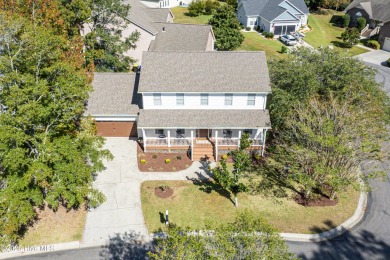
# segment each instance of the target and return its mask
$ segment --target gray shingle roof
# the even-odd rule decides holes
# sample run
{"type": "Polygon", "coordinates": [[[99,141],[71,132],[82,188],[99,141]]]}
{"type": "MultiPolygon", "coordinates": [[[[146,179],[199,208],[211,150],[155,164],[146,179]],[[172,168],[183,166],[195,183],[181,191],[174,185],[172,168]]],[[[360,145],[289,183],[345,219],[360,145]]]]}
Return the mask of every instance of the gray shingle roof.
{"type": "Polygon", "coordinates": [[[230,128],[234,129],[241,128],[271,128],[271,124],[268,110],[183,110],[140,110],[139,118],[137,124],[138,128],[170,128],[174,127],[181,128],[230,128]]]}
{"type": "Polygon", "coordinates": [[[263,52],[247,52],[243,51],[215,52],[153,52],[149,51],[143,53],[142,67],[139,86],[139,92],[190,92],[225,93],[242,92],[246,93],[251,92],[270,92],[271,90],[268,70],[265,53],[263,52]]]}
{"type": "Polygon", "coordinates": [[[154,51],[174,51],[178,50],[183,51],[205,51],[206,49],[210,32],[212,32],[212,27],[209,25],[180,24],[168,23],[155,23],[156,27],[158,26],[159,31],[157,35],[155,40],[152,41],[149,50],[154,51]],[[164,26],[165,31],[161,30],[164,26]]]}
{"type": "Polygon", "coordinates": [[[88,101],[88,105],[85,114],[98,115],[136,115],[139,110],[138,105],[140,101],[140,97],[136,94],[137,88],[137,75],[134,73],[95,73],[93,83],[92,81],[93,90],[88,101]]]}
{"type": "Polygon", "coordinates": [[[138,0],[125,0],[123,4],[129,4],[131,7],[128,17],[129,20],[134,23],[146,30],[154,35],[159,32],[153,23],[160,22],[167,22],[168,15],[171,11],[169,9],[161,8],[149,8],[143,4],[138,0]]]}
{"type": "MultiPolygon", "coordinates": [[[[269,21],[273,20],[287,10],[279,6],[279,5],[286,0],[243,0],[242,2],[247,16],[261,16],[269,21]]],[[[309,11],[304,1],[305,0],[288,0],[291,4],[297,8],[302,12],[309,15],[309,11]]]]}
{"type": "Polygon", "coordinates": [[[389,21],[390,21],[390,0],[355,0],[344,10],[345,12],[351,9],[356,7],[359,8],[359,7],[364,9],[371,17],[369,18],[385,23],[389,21]]]}

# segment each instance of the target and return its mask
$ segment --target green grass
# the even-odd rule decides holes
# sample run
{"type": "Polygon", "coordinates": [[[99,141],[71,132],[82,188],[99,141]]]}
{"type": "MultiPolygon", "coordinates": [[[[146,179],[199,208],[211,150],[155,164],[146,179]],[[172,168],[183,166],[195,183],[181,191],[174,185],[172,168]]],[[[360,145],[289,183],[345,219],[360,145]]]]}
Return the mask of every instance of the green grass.
{"type": "Polygon", "coordinates": [[[186,15],[188,10],[184,7],[175,7],[171,9],[171,10],[174,16],[174,21],[175,23],[190,24],[208,24],[208,22],[211,17],[211,15],[202,15],[197,17],[193,17],[186,15]]]}
{"type": "Polygon", "coordinates": [[[205,186],[194,185],[191,181],[148,181],[142,183],[141,192],[142,208],[146,224],[149,232],[153,232],[164,226],[161,217],[165,215],[165,210],[169,210],[170,222],[175,223],[181,226],[188,226],[194,229],[199,228],[203,228],[206,221],[210,221],[215,224],[224,223],[234,220],[237,210],[249,209],[262,215],[281,232],[317,233],[326,230],[330,229],[340,224],[352,216],[356,208],[359,197],[359,192],[353,191],[348,192],[345,197],[340,199],[339,203],[335,206],[327,207],[304,207],[296,203],[290,199],[282,199],[278,202],[272,199],[267,199],[258,195],[254,196],[247,194],[238,194],[239,209],[236,209],[228,194],[209,189],[205,186]],[[167,185],[174,189],[174,193],[171,197],[164,199],[158,198],[154,193],[154,189],[162,185],[167,185]]]}
{"type": "Polygon", "coordinates": [[[338,16],[342,15],[342,13],[337,13],[334,15],[319,15],[311,14],[309,17],[309,24],[313,30],[307,33],[304,39],[307,43],[316,48],[323,46],[334,45],[336,49],[343,51],[348,51],[352,55],[356,55],[368,52],[368,50],[355,46],[350,49],[346,48],[341,48],[340,45],[342,45],[341,34],[345,29],[334,25],[333,20],[337,19],[338,16]]]}
{"type": "Polygon", "coordinates": [[[239,48],[236,50],[257,51],[265,51],[266,53],[267,58],[280,58],[284,55],[280,53],[280,52],[283,45],[281,42],[275,39],[274,40],[270,40],[266,39],[261,36],[256,32],[245,32],[243,34],[245,38],[243,42],[239,48]]]}

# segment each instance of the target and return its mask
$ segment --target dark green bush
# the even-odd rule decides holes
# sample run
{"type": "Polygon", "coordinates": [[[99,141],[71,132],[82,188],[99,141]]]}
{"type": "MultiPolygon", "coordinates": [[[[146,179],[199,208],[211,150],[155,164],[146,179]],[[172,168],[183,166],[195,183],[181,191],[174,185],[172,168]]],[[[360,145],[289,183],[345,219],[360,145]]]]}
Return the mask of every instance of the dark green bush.
{"type": "Polygon", "coordinates": [[[283,45],[281,48],[281,53],[288,53],[289,51],[289,49],[285,46],[283,45]]]}
{"type": "Polygon", "coordinates": [[[366,19],[362,17],[359,17],[357,20],[357,25],[356,27],[359,31],[360,32],[365,28],[366,24],[366,19]]]}
{"type": "Polygon", "coordinates": [[[205,3],[205,5],[204,14],[209,15],[211,15],[214,10],[218,7],[220,6],[220,5],[219,1],[211,0],[206,0],[205,3]]]}
{"type": "Polygon", "coordinates": [[[178,160],[181,160],[182,158],[182,156],[178,155],[180,156],[176,156],[177,161],[178,160]]]}
{"type": "Polygon", "coordinates": [[[387,61],[387,64],[390,68],[390,57],[387,61]]]}
{"type": "Polygon", "coordinates": [[[254,30],[257,31],[259,31],[260,28],[257,24],[255,27],[254,25],[254,30]]]}
{"type": "Polygon", "coordinates": [[[367,43],[367,47],[369,47],[373,49],[377,49],[376,50],[380,48],[380,43],[379,45],[378,41],[374,40],[369,40],[367,43]]]}
{"type": "Polygon", "coordinates": [[[151,157],[154,159],[157,159],[158,156],[155,154],[151,157]]]}
{"type": "Polygon", "coordinates": [[[250,31],[252,29],[249,27],[244,28],[247,30],[245,31],[250,31]]]}
{"type": "Polygon", "coordinates": [[[346,14],[344,15],[343,15],[341,19],[342,19],[342,26],[343,28],[348,27],[348,26],[350,22],[350,15],[346,14]]]}
{"type": "Polygon", "coordinates": [[[205,5],[206,5],[205,1],[201,0],[199,1],[195,1],[191,2],[191,3],[188,7],[188,12],[190,16],[199,16],[203,14],[204,14],[205,10],[205,5]]]}

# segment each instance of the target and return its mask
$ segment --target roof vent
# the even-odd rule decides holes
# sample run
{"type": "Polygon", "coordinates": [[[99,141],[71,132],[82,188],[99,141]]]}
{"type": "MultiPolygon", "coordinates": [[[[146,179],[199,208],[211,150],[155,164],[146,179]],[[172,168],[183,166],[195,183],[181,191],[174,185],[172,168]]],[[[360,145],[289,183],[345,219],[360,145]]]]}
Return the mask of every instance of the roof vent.
{"type": "Polygon", "coordinates": [[[165,32],[165,27],[162,27],[162,31],[165,32]]]}

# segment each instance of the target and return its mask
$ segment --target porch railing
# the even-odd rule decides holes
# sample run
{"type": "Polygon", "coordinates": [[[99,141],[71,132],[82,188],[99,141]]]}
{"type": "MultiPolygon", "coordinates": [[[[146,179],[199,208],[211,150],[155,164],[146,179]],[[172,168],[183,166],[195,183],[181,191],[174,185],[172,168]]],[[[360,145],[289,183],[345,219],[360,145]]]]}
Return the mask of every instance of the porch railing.
{"type": "MultiPolygon", "coordinates": [[[[191,146],[191,139],[190,137],[182,138],[170,138],[168,142],[168,138],[149,137],[149,138],[143,140],[144,144],[146,144],[146,146],[155,146],[168,147],[169,142],[170,146],[191,146]]],[[[217,144],[217,146],[236,146],[236,148],[239,144],[240,139],[236,137],[231,137],[233,138],[209,138],[209,140],[206,139],[198,140],[195,138],[197,142],[197,144],[207,143],[212,142],[217,144]]],[[[252,141],[252,145],[250,146],[262,146],[263,142],[262,139],[251,139],[252,141]]]]}
{"type": "MultiPolygon", "coordinates": [[[[168,146],[168,139],[167,137],[163,138],[150,137],[146,139],[146,146],[168,146]]],[[[170,138],[169,140],[170,146],[187,146],[191,145],[191,138],[170,138]]]]}
{"type": "Polygon", "coordinates": [[[362,29],[360,35],[362,35],[369,29],[369,25],[368,23],[365,27],[365,28],[362,29]]]}

